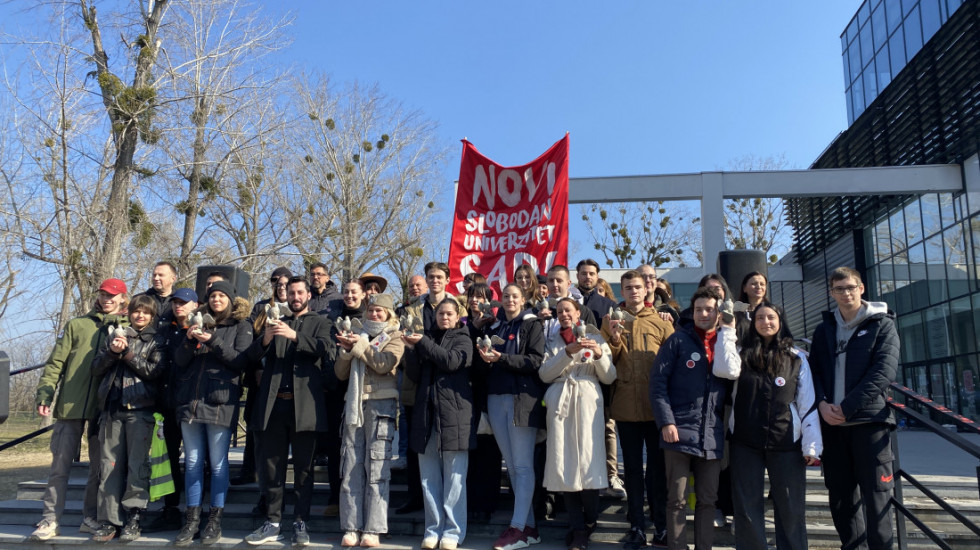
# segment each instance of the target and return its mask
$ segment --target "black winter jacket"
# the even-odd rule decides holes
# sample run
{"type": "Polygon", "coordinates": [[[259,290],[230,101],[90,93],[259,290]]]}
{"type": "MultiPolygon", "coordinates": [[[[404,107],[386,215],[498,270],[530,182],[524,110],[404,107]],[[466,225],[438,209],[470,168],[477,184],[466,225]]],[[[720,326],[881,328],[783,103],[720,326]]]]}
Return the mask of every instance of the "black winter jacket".
{"type": "Polygon", "coordinates": [[[322,377],[323,359],[333,345],[330,336],[331,322],[313,312],[297,317],[288,317],[280,320],[298,333],[295,342],[280,336],[275,337],[268,346],[263,345],[263,335],[257,336],[248,350],[248,357],[253,362],[264,361],[264,366],[250,425],[261,431],[268,429],[285,429],[281,426],[268,426],[269,419],[285,374],[291,370],[293,401],[297,432],[326,431],[326,411],[322,377]]]}
{"type": "MultiPolygon", "coordinates": [[[[896,378],[899,359],[899,337],[895,327],[894,314],[890,312],[869,315],[855,330],[847,344],[844,389],[844,397],[839,405],[848,423],[877,422],[895,425],[894,417],[886,403],[888,388],[896,378]]],[[[809,359],[814,378],[815,402],[825,401],[832,404],[835,376],[837,322],[833,311],[823,312],[823,321],[814,331],[809,359]]]]}
{"type": "Polygon", "coordinates": [[[250,304],[242,298],[235,298],[232,314],[213,329],[211,339],[205,343],[185,337],[182,343],[175,348],[173,361],[177,368],[177,386],[176,391],[177,417],[180,422],[202,422],[231,428],[237,420],[238,406],[241,395],[241,376],[247,364],[246,350],[252,341],[253,333],[251,324],[247,320],[250,304]]]}
{"type": "Polygon", "coordinates": [[[155,381],[169,369],[169,357],[166,334],[157,333],[153,323],[142,330],[137,336],[127,338],[128,346],[120,355],[108,348],[112,339],[107,339],[102,350],[93,363],[93,376],[103,378],[97,391],[99,410],[106,410],[110,405],[109,400],[114,385],[119,381],[121,389],[117,406],[121,409],[141,409],[154,408],[157,402],[158,392],[155,381]]]}
{"type": "MultiPolygon", "coordinates": [[[[493,388],[501,386],[501,381],[506,382],[515,398],[514,422],[517,427],[546,428],[546,413],[542,400],[548,385],[539,378],[538,371],[544,359],[545,338],[542,325],[536,318],[528,318],[529,311],[523,311],[511,322],[521,322],[517,334],[517,354],[504,353],[506,344],[495,346],[496,350],[502,352],[501,360],[492,364],[484,362],[478,354],[474,359],[474,366],[487,373],[489,394],[501,394],[493,388]]],[[[489,335],[497,334],[506,340],[508,337],[505,328],[504,311],[499,311],[498,322],[484,330],[489,335]]]]}
{"type": "Polygon", "coordinates": [[[410,447],[414,452],[423,453],[433,432],[440,438],[440,449],[444,451],[466,451],[476,447],[476,430],[478,417],[475,410],[470,375],[473,352],[473,343],[465,326],[444,331],[443,335],[423,336],[412,350],[405,349],[405,374],[417,384],[410,435],[410,447]]]}

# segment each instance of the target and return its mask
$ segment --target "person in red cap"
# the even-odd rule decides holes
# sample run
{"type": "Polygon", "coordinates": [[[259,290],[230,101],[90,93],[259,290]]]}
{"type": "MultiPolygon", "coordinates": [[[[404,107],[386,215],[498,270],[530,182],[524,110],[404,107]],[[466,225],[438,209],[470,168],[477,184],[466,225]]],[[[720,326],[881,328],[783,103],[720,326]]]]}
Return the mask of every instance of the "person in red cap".
{"type": "Polygon", "coordinates": [[[46,541],[58,535],[60,518],[65,506],[69,474],[74,457],[78,454],[83,433],[87,439],[90,465],[83,503],[83,521],[79,530],[85,533],[93,533],[101,526],[97,519],[97,498],[99,482],[100,447],[96,422],[99,380],[93,375],[92,364],[96,354],[112,336],[112,331],[126,321],[124,314],[127,303],[127,286],[120,279],[106,279],[100,285],[93,309],[85,315],[70,320],[65,327],[44,367],[36,392],[36,404],[39,414],[46,417],[53,415],[56,420],[51,439],[52,465],[43,499],[42,519],[30,537],[31,541],[46,541]],[[54,402],[56,391],[59,398],[54,402]],[[88,429],[83,431],[88,420],[88,429]]]}

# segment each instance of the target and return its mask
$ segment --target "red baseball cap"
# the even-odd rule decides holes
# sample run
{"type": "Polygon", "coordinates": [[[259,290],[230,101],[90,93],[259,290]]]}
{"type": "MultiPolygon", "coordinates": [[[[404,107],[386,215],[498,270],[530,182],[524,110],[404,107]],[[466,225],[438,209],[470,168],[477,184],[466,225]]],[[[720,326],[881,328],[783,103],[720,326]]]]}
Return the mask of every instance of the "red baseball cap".
{"type": "Polygon", "coordinates": [[[100,291],[104,291],[110,294],[115,295],[122,294],[127,292],[126,284],[120,279],[111,278],[103,281],[99,288],[100,291]]]}

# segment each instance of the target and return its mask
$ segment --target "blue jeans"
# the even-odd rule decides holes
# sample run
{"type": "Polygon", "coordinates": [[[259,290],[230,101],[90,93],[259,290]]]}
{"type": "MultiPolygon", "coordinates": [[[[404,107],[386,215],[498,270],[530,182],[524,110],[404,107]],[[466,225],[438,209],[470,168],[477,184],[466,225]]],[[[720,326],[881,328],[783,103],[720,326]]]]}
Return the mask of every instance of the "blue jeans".
{"type": "Polygon", "coordinates": [[[515,498],[513,515],[510,526],[522,530],[526,527],[536,527],[532,503],[535,486],[535,477],[533,465],[534,451],[537,429],[532,427],[519,427],[514,425],[514,396],[510,394],[502,395],[490,394],[488,398],[488,414],[491,427],[507,468],[511,486],[515,498]]]}
{"type": "Polygon", "coordinates": [[[465,537],[467,524],[467,504],[466,481],[469,458],[469,451],[439,451],[439,434],[433,429],[424,453],[419,454],[419,468],[421,477],[425,522],[424,538],[434,538],[461,543],[465,537]]]}
{"type": "Polygon", "coordinates": [[[204,458],[203,453],[207,450],[211,465],[210,502],[211,507],[224,507],[226,495],[229,485],[228,454],[232,428],[196,422],[192,423],[181,422],[181,428],[184,445],[185,459],[185,480],[186,502],[188,507],[201,506],[202,499],[204,458]]]}

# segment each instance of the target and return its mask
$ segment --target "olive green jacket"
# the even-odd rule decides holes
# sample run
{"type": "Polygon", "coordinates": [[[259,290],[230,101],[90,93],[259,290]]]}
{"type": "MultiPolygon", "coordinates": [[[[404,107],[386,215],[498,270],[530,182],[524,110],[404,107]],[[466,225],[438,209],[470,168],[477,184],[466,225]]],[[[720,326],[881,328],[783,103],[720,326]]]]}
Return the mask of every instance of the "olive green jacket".
{"type": "Polygon", "coordinates": [[[36,392],[36,406],[51,406],[56,391],[60,384],[60,391],[52,412],[55,419],[68,419],[72,420],[93,419],[97,416],[97,391],[101,378],[93,375],[92,364],[97,353],[110,338],[109,331],[128,322],[124,316],[104,314],[93,309],[87,314],[70,320],[65,327],[44,367],[36,392]]]}

